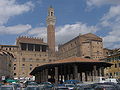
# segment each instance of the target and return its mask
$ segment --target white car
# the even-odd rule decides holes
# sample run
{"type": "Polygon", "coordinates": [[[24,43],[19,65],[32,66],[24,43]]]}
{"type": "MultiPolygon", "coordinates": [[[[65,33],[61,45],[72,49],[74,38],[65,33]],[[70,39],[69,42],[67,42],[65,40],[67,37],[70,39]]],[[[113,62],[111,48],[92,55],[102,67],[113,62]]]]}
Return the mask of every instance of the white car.
{"type": "Polygon", "coordinates": [[[75,86],[74,84],[65,84],[65,88],[66,86],[69,90],[73,90],[75,86]]]}

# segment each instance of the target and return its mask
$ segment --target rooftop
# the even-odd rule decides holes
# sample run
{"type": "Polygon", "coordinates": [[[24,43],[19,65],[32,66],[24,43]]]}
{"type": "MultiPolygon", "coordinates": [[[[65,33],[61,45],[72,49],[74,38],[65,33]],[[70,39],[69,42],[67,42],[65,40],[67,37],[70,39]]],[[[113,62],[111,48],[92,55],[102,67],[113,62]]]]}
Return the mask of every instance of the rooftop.
{"type": "Polygon", "coordinates": [[[35,68],[34,69],[30,74],[31,75],[33,75],[40,70],[45,69],[43,68],[57,67],[63,65],[71,65],[78,64],[76,65],[80,66],[84,68],[84,66],[88,66],[85,68],[92,68],[89,66],[93,66],[96,65],[98,67],[110,67],[112,64],[104,62],[105,61],[101,61],[92,59],[83,58],[79,57],[70,57],[72,58],[62,59],[64,60],[59,60],[49,63],[45,63],[35,68]]]}
{"type": "Polygon", "coordinates": [[[16,40],[16,44],[21,43],[25,43],[38,44],[42,44],[46,45],[48,44],[44,42],[42,38],[33,37],[21,36],[22,37],[18,37],[16,40]]]}

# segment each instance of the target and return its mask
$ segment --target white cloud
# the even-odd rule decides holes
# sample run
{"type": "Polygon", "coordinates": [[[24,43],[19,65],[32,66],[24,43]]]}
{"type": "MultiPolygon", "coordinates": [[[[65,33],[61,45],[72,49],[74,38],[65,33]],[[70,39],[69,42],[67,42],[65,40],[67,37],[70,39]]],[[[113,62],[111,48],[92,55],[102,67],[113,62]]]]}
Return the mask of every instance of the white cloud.
{"type": "Polygon", "coordinates": [[[29,30],[30,28],[31,30],[31,25],[27,24],[28,25],[22,25],[22,24],[11,26],[5,26],[5,25],[11,17],[22,14],[29,11],[33,9],[34,5],[33,6],[32,2],[27,2],[23,4],[18,4],[16,0],[0,0],[0,34],[20,34],[25,32],[29,30]]]}
{"type": "Polygon", "coordinates": [[[105,28],[109,28],[110,29],[109,33],[105,36],[103,37],[105,45],[106,45],[107,48],[108,46],[112,48],[115,47],[115,48],[120,45],[116,45],[120,42],[120,5],[115,5],[117,6],[111,6],[108,12],[101,18],[101,22],[100,23],[103,29],[105,28]]]}
{"type": "Polygon", "coordinates": [[[88,7],[94,7],[95,6],[100,7],[100,6],[108,4],[113,5],[119,5],[120,4],[120,0],[87,0],[87,2],[86,2],[88,7]]]}
{"type": "Polygon", "coordinates": [[[79,22],[80,23],[70,24],[72,25],[69,24],[59,27],[56,28],[56,38],[57,44],[60,44],[68,41],[72,39],[80,34],[83,34],[91,32],[94,33],[99,29],[94,26],[89,26],[83,23],[79,22]]]}
{"type": "Polygon", "coordinates": [[[103,38],[105,47],[114,48],[120,48],[119,45],[120,47],[120,0],[87,0],[87,3],[86,1],[89,10],[90,7],[90,9],[94,7],[99,7],[103,5],[111,5],[108,12],[103,15],[105,16],[103,16],[98,24],[98,27],[100,24],[99,30],[102,30],[102,33],[104,29],[109,31],[106,32],[108,32],[103,38]]]}
{"type": "MultiPolygon", "coordinates": [[[[56,34],[55,32],[56,36],[56,41],[57,45],[62,43],[67,42],[67,41],[72,39],[80,34],[83,34],[91,32],[94,33],[96,32],[98,28],[97,28],[94,26],[89,26],[80,22],[79,23],[71,24],[72,25],[68,24],[63,26],[57,27],[55,28],[56,34]]],[[[47,30],[46,29],[48,28],[44,27],[39,27],[37,28],[31,29],[28,33],[28,35],[32,35],[36,37],[40,37],[45,39],[46,42],[47,36],[47,30]]]]}
{"type": "MultiPolygon", "coordinates": [[[[120,42],[120,40],[119,36],[112,35],[108,35],[104,37],[103,36],[104,41],[110,43],[120,42]]],[[[119,34],[120,34],[120,33],[119,32],[119,34]]]]}
{"type": "Polygon", "coordinates": [[[18,25],[6,27],[4,26],[0,26],[0,34],[19,34],[24,33],[31,29],[31,25],[27,24],[28,25],[18,25]]]}
{"type": "Polygon", "coordinates": [[[116,5],[118,6],[111,6],[108,12],[103,16],[101,20],[104,25],[104,22],[109,23],[108,25],[110,25],[114,22],[112,21],[117,22],[119,22],[120,20],[120,5],[116,5]]]}
{"type": "Polygon", "coordinates": [[[16,0],[0,0],[0,25],[2,25],[6,23],[7,23],[8,20],[13,16],[22,14],[22,13],[30,11],[33,7],[34,5],[33,6],[32,2],[27,2],[23,4],[17,4],[16,0]]]}
{"type": "Polygon", "coordinates": [[[88,10],[95,7],[101,7],[103,5],[110,5],[109,11],[103,15],[103,16],[98,23],[96,27],[99,27],[99,30],[101,30],[100,32],[104,32],[103,30],[107,30],[108,33],[103,37],[105,47],[114,48],[120,48],[119,45],[120,47],[119,43],[120,45],[120,0],[87,0],[86,2],[88,7],[87,8],[88,10]]]}
{"type": "Polygon", "coordinates": [[[37,27],[35,28],[34,28],[28,31],[28,35],[33,35],[31,36],[43,38],[46,43],[47,37],[47,32],[46,27],[37,27]]]}

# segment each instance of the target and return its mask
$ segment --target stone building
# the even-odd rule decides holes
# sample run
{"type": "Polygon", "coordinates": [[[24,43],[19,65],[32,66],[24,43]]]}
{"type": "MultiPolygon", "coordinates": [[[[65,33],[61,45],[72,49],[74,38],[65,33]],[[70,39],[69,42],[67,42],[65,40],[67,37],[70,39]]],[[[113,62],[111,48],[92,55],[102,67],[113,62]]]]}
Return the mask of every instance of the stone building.
{"type": "Polygon", "coordinates": [[[49,62],[48,59],[48,45],[42,41],[44,40],[42,39],[32,38],[24,37],[19,37],[18,39],[17,37],[16,44],[19,48],[17,52],[16,59],[16,61],[14,61],[14,75],[18,77],[22,77],[20,78],[25,77],[23,78],[28,77],[29,77],[29,72],[30,74],[31,70],[40,65],[44,63],[49,62]]]}
{"type": "Polygon", "coordinates": [[[85,58],[98,59],[96,60],[103,58],[103,45],[102,38],[99,37],[91,33],[87,33],[89,34],[80,35],[71,40],[66,43],[62,45],[59,45],[58,48],[58,59],[62,59],[70,57],[77,57],[75,56],[85,58]]]}
{"type": "Polygon", "coordinates": [[[12,62],[14,58],[12,54],[4,50],[1,50],[0,48],[0,79],[1,81],[3,75],[5,78],[11,77],[12,78],[13,74],[12,76],[13,72],[12,69],[13,65],[12,67],[12,62]]]}
{"type": "Polygon", "coordinates": [[[48,60],[48,45],[42,41],[44,40],[42,39],[34,38],[23,36],[22,37],[18,37],[16,40],[16,45],[1,45],[1,49],[6,50],[12,53],[13,53],[13,54],[15,58],[13,62],[13,74],[14,78],[26,78],[30,77],[29,74],[34,68],[38,66],[44,64],[42,63],[51,62],[49,61],[48,60]]]}
{"type": "Polygon", "coordinates": [[[112,65],[112,66],[105,69],[105,73],[106,77],[120,78],[120,49],[119,48],[117,49],[110,49],[104,48],[104,57],[106,57],[100,60],[107,62],[108,62],[114,65],[112,65]]]}
{"type": "Polygon", "coordinates": [[[103,50],[104,56],[105,58],[109,56],[114,55],[120,53],[120,48],[112,49],[104,48],[103,50]]]}

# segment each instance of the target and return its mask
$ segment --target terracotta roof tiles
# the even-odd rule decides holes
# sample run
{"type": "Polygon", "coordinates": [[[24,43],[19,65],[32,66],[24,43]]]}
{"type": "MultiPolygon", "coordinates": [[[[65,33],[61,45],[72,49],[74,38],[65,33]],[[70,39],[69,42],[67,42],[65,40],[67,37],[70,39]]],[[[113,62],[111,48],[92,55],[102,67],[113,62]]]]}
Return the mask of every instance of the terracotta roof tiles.
{"type": "Polygon", "coordinates": [[[73,57],[65,59],[61,60],[58,60],[52,63],[63,63],[76,62],[101,62],[101,61],[93,59],[82,58],[78,57],[73,57]]]}

